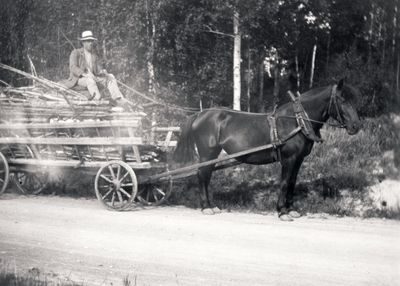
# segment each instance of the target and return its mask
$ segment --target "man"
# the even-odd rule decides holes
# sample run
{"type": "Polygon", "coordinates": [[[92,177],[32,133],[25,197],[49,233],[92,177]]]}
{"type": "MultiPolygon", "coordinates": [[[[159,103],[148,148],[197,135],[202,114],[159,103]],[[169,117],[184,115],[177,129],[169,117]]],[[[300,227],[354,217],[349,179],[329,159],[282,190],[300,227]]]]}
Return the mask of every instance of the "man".
{"type": "Polygon", "coordinates": [[[69,61],[70,75],[68,79],[64,83],[67,88],[72,88],[76,86],[84,87],[88,89],[90,95],[89,99],[98,100],[102,98],[98,88],[97,83],[99,83],[107,87],[111,95],[111,98],[116,101],[119,106],[131,105],[123,96],[118,87],[115,77],[104,69],[100,69],[97,59],[97,57],[94,53],[93,48],[94,41],[97,40],[91,31],[84,31],[81,38],[79,40],[83,43],[83,48],[75,49],[71,52],[69,61]]]}

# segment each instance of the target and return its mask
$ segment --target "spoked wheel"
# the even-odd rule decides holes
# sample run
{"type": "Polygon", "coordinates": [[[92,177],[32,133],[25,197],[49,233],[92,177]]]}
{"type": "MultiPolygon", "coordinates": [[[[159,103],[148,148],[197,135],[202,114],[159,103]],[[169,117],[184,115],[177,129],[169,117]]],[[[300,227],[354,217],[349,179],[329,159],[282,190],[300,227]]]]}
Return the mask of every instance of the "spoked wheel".
{"type": "Polygon", "coordinates": [[[157,206],[161,204],[167,200],[170,195],[172,190],[172,186],[173,182],[171,178],[167,182],[154,184],[146,184],[140,185],[137,196],[137,201],[144,205],[149,206],[157,206]]]}
{"type": "Polygon", "coordinates": [[[126,209],[134,200],[136,196],[138,187],[136,175],[132,168],[124,162],[120,161],[111,161],[99,169],[95,179],[95,191],[98,199],[107,209],[120,211],[126,209]]]}
{"type": "Polygon", "coordinates": [[[14,174],[12,178],[13,183],[21,193],[26,194],[31,194],[36,195],[43,191],[46,187],[48,182],[48,174],[46,173],[34,173],[23,171],[16,171],[18,172],[14,172],[14,174]]]}
{"type": "Polygon", "coordinates": [[[9,174],[9,166],[7,161],[4,155],[0,152],[0,194],[4,192],[6,190],[9,180],[10,175],[9,174]]]}

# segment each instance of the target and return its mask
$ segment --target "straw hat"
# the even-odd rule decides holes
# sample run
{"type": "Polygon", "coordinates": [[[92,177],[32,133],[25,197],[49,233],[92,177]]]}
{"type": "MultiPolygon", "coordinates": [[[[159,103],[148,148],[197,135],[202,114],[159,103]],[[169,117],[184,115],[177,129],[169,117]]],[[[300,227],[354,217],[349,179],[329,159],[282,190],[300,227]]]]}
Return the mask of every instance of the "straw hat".
{"type": "Polygon", "coordinates": [[[78,39],[81,41],[96,41],[97,39],[93,37],[93,35],[92,31],[86,31],[82,32],[82,37],[78,39]]]}

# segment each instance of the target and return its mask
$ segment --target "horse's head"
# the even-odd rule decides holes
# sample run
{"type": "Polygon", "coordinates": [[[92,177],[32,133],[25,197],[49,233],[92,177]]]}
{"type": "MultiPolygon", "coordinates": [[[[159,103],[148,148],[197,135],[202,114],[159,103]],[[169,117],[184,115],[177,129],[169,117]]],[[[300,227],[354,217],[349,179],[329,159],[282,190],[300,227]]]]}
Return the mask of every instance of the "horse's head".
{"type": "Polygon", "coordinates": [[[356,91],[353,87],[344,84],[344,78],[333,88],[329,105],[329,115],[340,123],[347,130],[348,134],[352,135],[357,133],[360,129],[361,123],[357,112],[353,104],[358,95],[356,91]]]}

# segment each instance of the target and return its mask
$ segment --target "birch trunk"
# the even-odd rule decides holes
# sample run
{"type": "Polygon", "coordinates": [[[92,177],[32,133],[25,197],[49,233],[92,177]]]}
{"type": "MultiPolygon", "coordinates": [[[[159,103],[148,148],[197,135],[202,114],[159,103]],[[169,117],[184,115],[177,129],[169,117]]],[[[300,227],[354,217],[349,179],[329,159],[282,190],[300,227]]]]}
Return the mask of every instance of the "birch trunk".
{"type": "Polygon", "coordinates": [[[327,48],[326,63],[326,70],[328,70],[329,63],[330,57],[330,50],[331,38],[331,34],[329,30],[329,32],[327,42],[327,48]]]}
{"type": "Polygon", "coordinates": [[[367,62],[369,66],[371,60],[372,54],[373,37],[373,33],[374,17],[374,6],[373,3],[371,8],[370,15],[370,24],[368,33],[369,37],[368,53],[368,57],[367,62]]]}
{"type": "Polygon", "coordinates": [[[248,65],[247,70],[247,111],[250,112],[251,93],[251,56],[250,49],[248,49],[247,52],[248,65]]]}
{"type": "Polygon", "coordinates": [[[383,26],[382,31],[382,56],[381,61],[384,66],[385,64],[385,58],[386,54],[385,56],[386,50],[386,26],[383,26]]]}
{"type": "Polygon", "coordinates": [[[233,98],[233,109],[236,110],[240,110],[241,88],[240,64],[241,60],[241,37],[239,29],[239,13],[236,11],[234,11],[233,20],[234,41],[233,68],[233,89],[234,93],[233,98]]]}
{"type": "Polygon", "coordinates": [[[298,91],[300,88],[300,77],[299,70],[298,53],[296,49],[295,60],[295,64],[296,80],[296,85],[298,91]]]}
{"type": "Polygon", "coordinates": [[[259,67],[259,101],[259,112],[264,112],[264,96],[263,98],[264,92],[264,58],[262,58],[259,67]]]}
{"type": "Polygon", "coordinates": [[[151,13],[148,5],[148,1],[146,1],[146,10],[147,28],[147,32],[149,48],[146,57],[147,68],[148,78],[148,92],[151,93],[155,93],[155,75],[153,62],[154,54],[154,49],[155,41],[154,39],[156,30],[155,28],[154,21],[152,18],[152,11],[151,13]]]}
{"type": "Polygon", "coordinates": [[[400,70],[400,53],[398,53],[397,56],[397,61],[396,76],[396,90],[398,94],[399,90],[399,80],[400,80],[399,78],[400,74],[399,76],[400,70]]]}
{"type": "Polygon", "coordinates": [[[315,68],[315,61],[317,49],[317,41],[315,41],[315,43],[313,47],[311,63],[310,77],[309,88],[311,89],[313,85],[314,72],[315,68]]]}
{"type": "MultiPolygon", "coordinates": [[[[101,45],[102,49],[103,61],[103,68],[105,68],[107,59],[106,40],[106,32],[105,25],[104,21],[100,21],[101,25],[101,34],[102,40],[101,45]]],[[[105,17],[105,1],[103,0],[101,2],[101,8],[102,6],[101,13],[102,17],[105,17]]]]}
{"type": "Polygon", "coordinates": [[[395,52],[396,44],[397,26],[397,12],[398,8],[397,5],[397,1],[394,3],[396,3],[394,8],[393,25],[392,42],[392,56],[393,62],[395,59],[395,52]]]}
{"type": "Polygon", "coordinates": [[[279,86],[280,80],[280,68],[278,62],[275,66],[274,71],[274,80],[273,97],[273,109],[274,111],[278,103],[278,97],[280,89],[280,84],[279,86]]]}

